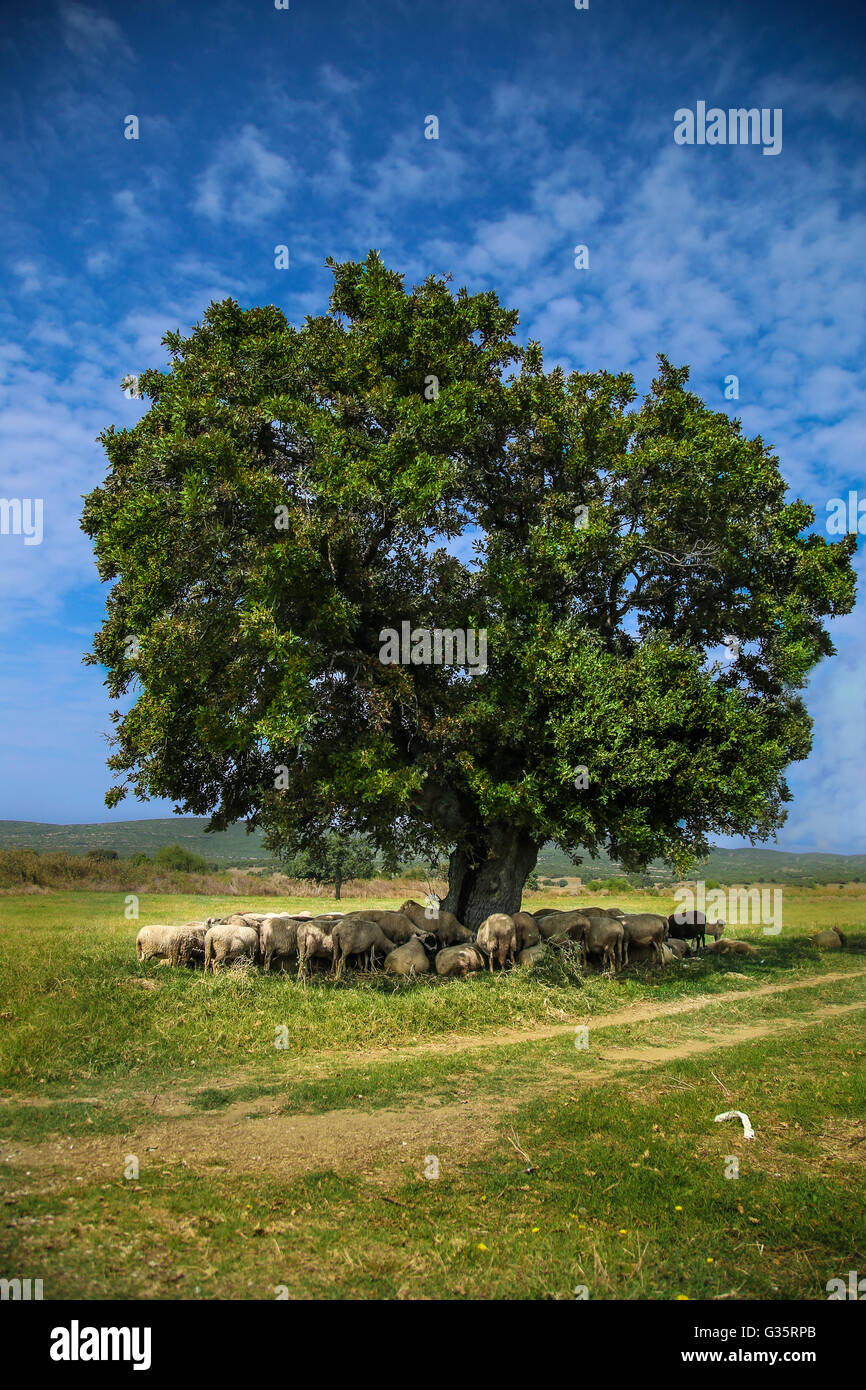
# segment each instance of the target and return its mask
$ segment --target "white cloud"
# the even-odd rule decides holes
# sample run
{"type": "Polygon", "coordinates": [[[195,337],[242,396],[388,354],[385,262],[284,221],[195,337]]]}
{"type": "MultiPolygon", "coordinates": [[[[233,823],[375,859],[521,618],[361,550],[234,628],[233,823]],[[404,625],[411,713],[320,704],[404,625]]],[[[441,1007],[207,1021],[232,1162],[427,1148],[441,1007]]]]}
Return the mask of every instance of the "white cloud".
{"type": "Polygon", "coordinates": [[[131,59],[133,54],[116,22],[90,6],[66,0],[59,8],[64,44],[79,58],[86,62],[95,64],[106,58],[113,60],[120,58],[131,59]]]}
{"type": "Polygon", "coordinates": [[[249,228],[259,227],[284,207],[290,194],[297,191],[298,179],[289,160],[268,148],[261,133],[251,124],[244,126],[238,136],[224,140],[219,146],[216,157],[199,180],[194,204],[195,210],[215,222],[230,221],[249,228]]]}

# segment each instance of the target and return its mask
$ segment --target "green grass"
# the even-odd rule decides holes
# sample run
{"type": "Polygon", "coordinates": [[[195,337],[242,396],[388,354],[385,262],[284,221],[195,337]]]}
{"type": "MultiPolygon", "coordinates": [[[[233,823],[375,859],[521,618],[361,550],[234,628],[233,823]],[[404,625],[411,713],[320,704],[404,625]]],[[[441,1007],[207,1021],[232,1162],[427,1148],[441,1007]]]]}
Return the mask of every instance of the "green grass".
{"type": "MultiPolygon", "coordinates": [[[[0,899],[0,1016],[0,1087],[4,1091],[121,1081],[134,1075],[143,1084],[160,1082],[167,1074],[194,1075],[202,1082],[227,1067],[254,1067],[267,1076],[283,1072],[289,1059],[316,1049],[401,1045],[458,1031],[475,1032],[506,1026],[526,1028],[604,1012],[646,999],[671,999],[724,988],[731,972],[762,980],[808,972],[855,968],[865,942],[852,931],[849,952],[821,954],[809,945],[803,927],[833,920],[850,929],[850,918],[863,917],[860,900],[816,904],[814,894],[787,890],[786,929],[780,937],[761,937],[759,928],[737,929],[761,948],[759,957],[704,958],[667,971],[644,970],[615,980],[589,975],[579,988],[522,972],[445,981],[430,977],[407,981],[350,974],[339,984],[319,974],[304,989],[290,974],[228,971],[206,979],[200,971],[179,971],[135,959],[134,940],[140,922],[199,919],[237,908],[237,899],[142,897],[138,921],[124,919],[124,897],[87,892],[0,899]],[[274,1048],[276,1029],[288,1029],[288,1053],[274,1048]],[[797,910],[813,919],[796,926],[797,910]],[[143,990],[143,979],[158,987],[143,990]]],[[[293,900],[294,910],[321,910],[322,899],[293,900]]],[[[627,907],[659,901],[629,894],[620,900],[627,907]]]]}
{"type": "Polygon", "coordinates": [[[271,1298],[282,1284],[292,1297],[571,1298],[582,1284],[591,1298],[824,1298],[826,1281],[863,1261],[863,1164],[852,1134],[863,1111],[864,1077],[856,1065],[863,1023],[851,1018],[761,1045],[729,1048],[713,1062],[717,1083],[708,1091],[705,1065],[699,1058],[675,1062],[644,1076],[631,1076],[600,1089],[571,1086],[530,1099],[500,1124],[487,1150],[441,1154],[439,1180],[427,1180],[419,1158],[384,1183],[353,1172],[313,1171],[288,1182],[273,1173],[197,1172],[155,1160],[137,1183],[101,1180],[91,1172],[84,1183],[56,1179],[46,1192],[35,1177],[9,1173],[7,1189],[14,1193],[14,1222],[4,1225],[0,1258],[45,1279],[46,1297],[142,1297],[271,1298]],[[713,1114],[731,1107],[746,1109],[756,1126],[756,1141],[744,1142],[738,1125],[715,1126],[713,1114]],[[740,1157],[740,1177],[725,1178],[728,1154],[740,1157]],[[815,1083],[815,1055],[823,1059],[820,1084],[815,1083]]]}
{"type": "MultiPolygon", "coordinates": [[[[0,1274],[43,1277],[46,1297],[270,1298],[284,1284],[292,1297],[572,1298],[579,1284],[594,1298],[824,1298],[826,1280],[863,1265],[863,1012],[820,1018],[827,1006],[852,1006],[866,998],[866,902],[855,892],[785,889],[785,932],[765,938],[757,927],[735,930],[758,947],[757,957],[704,957],[663,971],[647,967],[613,980],[593,974],[575,980],[556,968],[451,981],[317,976],[304,988],[291,976],[227,971],[213,978],[135,960],[134,940],[140,922],[196,919],[238,908],[238,899],[142,897],[138,921],[125,920],[123,895],[73,893],[0,898],[0,1156],[13,1159],[16,1145],[43,1146],[39,1163],[8,1161],[1,1169],[0,1274]],[[408,1142],[303,1173],[233,1161],[231,1144],[265,1126],[331,1122],[360,1114],[405,1127],[408,1142]],[[227,1123],[224,1157],[166,1160],[162,1141],[143,1157],[139,1182],[119,1175],[121,1157],[144,1130],[170,1139],[176,1125],[227,1123]],[[441,1177],[423,1177],[424,1153],[437,1153],[435,1116],[464,1112],[473,1118],[440,1146],[441,1177]],[[686,1013],[592,1024],[631,1005],[663,1006],[697,997],[711,1001],[686,1013]],[[809,929],[840,924],[850,940],[844,952],[820,953],[807,942],[809,929]],[[757,1126],[752,1145],[735,1124],[713,1125],[716,1112],[743,1108],[757,1126]],[[589,1021],[589,1051],[575,1050],[569,1023],[589,1021]],[[723,1178],[728,1154],[741,1158],[740,1178],[723,1178]],[[802,987],[757,996],[755,987],[795,983],[802,987]],[[288,1028],[289,1049],[273,1046],[278,1025],[288,1028]],[[456,1033],[474,1035],[478,1047],[453,1047],[456,1033]],[[525,1034],[549,1026],[566,1030],[537,1040],[525,1034]],[[740,1028],[762,1029],[754,1039],[737,1041],[740,1028]]],[[[673,902],[629,893],[620,905],[667,912],[673,902]]],[[[319,897],[289,904],[321,911],[319,897]]]]}

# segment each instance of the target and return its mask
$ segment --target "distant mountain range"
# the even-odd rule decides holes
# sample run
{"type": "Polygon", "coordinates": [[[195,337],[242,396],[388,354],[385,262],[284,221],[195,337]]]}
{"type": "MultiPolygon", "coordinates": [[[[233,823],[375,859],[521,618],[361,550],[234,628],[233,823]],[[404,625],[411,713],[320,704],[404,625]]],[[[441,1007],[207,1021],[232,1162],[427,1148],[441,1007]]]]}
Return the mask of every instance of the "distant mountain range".
{"type": "Polygon", "coordinates": [[[87,824],[59,824],[19,821],[0,821],[0,850],[16,847],[29,847],[39,852],[52,851],[81,855],[94,848],[112,849],[125,858],[139,851],[151,855],[162,846],[178,844],[215,864],[227,867],[268,866],[276,863],[275,857],[265,849],[261,832],[248,833],[241,823],[223,832],[205,833],[208,818],[174,817],[87,824]]]}
{"type": "MultiPolygon", "coordinates": [[[[52,851],[81,854],[95,848],[113,849],[123,858],[139,850],[151,855],[159,847],[177,843],[221,867],[263,867],[275,865],[275,857],[264,848],[262,832],[247,833],[243,825],[235,825],[225,832],[205,833],[206,817],[172,817],[103,823],[66,825],[23,821],[0,821],[0,850],[26,846],[40,852],[52,851]]],[[[825,853],[794,853],[770,849],[714,849],[706,862],[689,876],[716,879],[721,883],[794,882],[812,879],[818,882],[866,881],[866,855],[841,855],[825,853]]],[[[541,876],[580,876],[585,880],[615,876],[621,872],[620,866],[605,855],[594,861],[587,854],[578,866],[553,844],[546,845],[538,857],[541,876]]],[[[671,878],[671,870],[659,859],[648,867],[653,876],[671,878]]]]}
{"type": "MultiPolygon", "coordinates": [[[[807,880],[830,882],[866,881],[866,855],[843,855],[817,852],[801,853],[750,847],[738,849],[718,848],[712,850],[707,861],[689,871],[689,878],[713,879],[725,884],[764,882],[801,882],[807,880]]],[[[587,852],[575,869],[572,860],[552,844],[547,844],[539,855],[538,868],[542,876],[579,874],[584,881],[608,878],[622,872],[620,866],[606,855],[592,860],[587,852]]],[[[647,870],[652,876],[669,880],[672,876],[671,869],[661,860],[652,860],[647,870]]]]}

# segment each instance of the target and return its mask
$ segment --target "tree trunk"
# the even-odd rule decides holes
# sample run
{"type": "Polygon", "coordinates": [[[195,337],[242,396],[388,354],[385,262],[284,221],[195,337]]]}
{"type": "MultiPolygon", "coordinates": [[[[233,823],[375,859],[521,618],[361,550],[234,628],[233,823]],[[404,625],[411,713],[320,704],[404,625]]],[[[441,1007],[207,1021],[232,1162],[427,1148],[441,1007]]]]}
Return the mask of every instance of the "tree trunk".
{"type": "Polygon", "coordinates": [[[335,899],[339,901],[341,898],[342,875],[338,872],[335,878],[335,899]]]}
{"type": "Polygon", "coordinates": [[[493,912],[512,913],[520,909],[524,884],[529,873],[535,865],[540,844],[521,832],[507,827],[488,835],[487,854],[471,856],[465,849],[457,849],[451,854],[449,864],[449,888],[447,896],[441,905],[444,910],[453,912],[466,927],[474,930],[493,912]]]}

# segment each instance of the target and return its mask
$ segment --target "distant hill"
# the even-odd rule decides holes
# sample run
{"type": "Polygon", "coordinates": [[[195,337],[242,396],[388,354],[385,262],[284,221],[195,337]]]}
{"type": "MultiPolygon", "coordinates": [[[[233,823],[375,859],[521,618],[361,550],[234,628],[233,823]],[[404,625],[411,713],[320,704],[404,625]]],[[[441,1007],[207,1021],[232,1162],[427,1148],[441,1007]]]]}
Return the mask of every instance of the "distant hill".
{"type": "MultiPolygon", "coordinates": [[[[151,855],[159,847],[177,843],[219,866],[264,867],[275,865],[275,857],[264,848],[262,832],[247,833],[243,825],[236,825],[223,832],[205,833],[207,818],[183,816],[103,823],[66,825],[21,821],[0,821],[0,850],[18,847],[82,854],[96,847],[113,849],[123,858],[139,850],[151,855]]],[[[721,883],[796,882],[812,879],[818,882],[866,881],[866,855],[800,854],[764,848],[714,849],[706,863],[691,872],[690,877],[713,878],[721,883]]],[[[539,853],[539,872],[544,876],[580,875],[584,880],[613,877],[622,872],[621,867],[605,855],[593,861],[587,853],[579,866],[550,843],[539,853]]],[[[671,880],[671,869],[658,859],[648,867],[652,876],[671,880]]]]}
{"type": "Polygon", "coordinates": [[[236,825],[223,832],[205,833],[207,818],[173,817],[104,823],[66,825],[20,821],[0,821],[0,848],[29,847],[40,852],[51,851],[82,854],[93,848],[113,849],[124,859],[139,850],[151,855],[162,846],[178,844],[214,863],[227,867],[269,866],[275,864],[275,857],[264,849],[262,832],[247,833],[243,825],[236,825]]]}
{"type": "MultiPolygon", "coordinates": [[[[715,879],[721,883],[788,882],[794,883],[812,879],[818,882],[866,881],[866,855],[842,855],[816,852],[800,853],[751,847],[739,849],[714,849],[707,860],[690,871],[689,878],[715,879]]],[[[547,844],[539,855],[539,870],[542,876],[578,874],[585,880],[611,877],[623,872],[620,865],[604,854],[594,861],[587,853],[577,868],[570,858],[552,844],[547,844]]],[[[653,860],[647,869],[651,875],[668,880],[672,877],[671,869],[661,860],[653,860]]]]}

